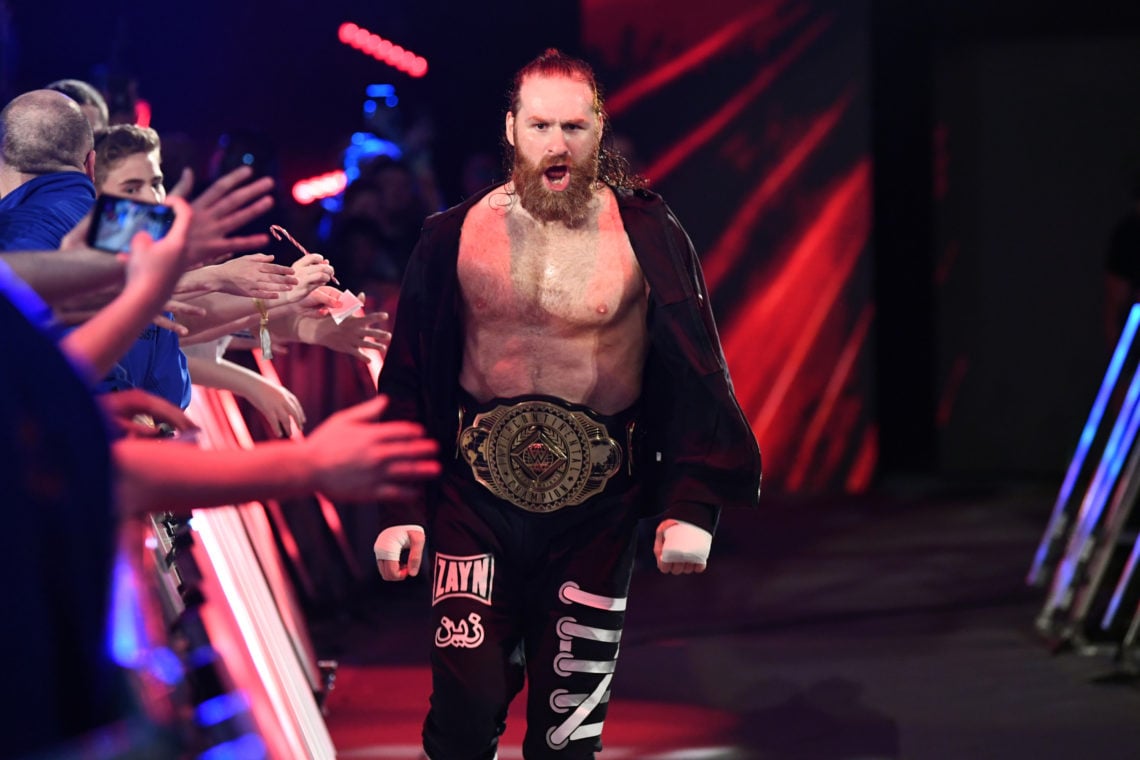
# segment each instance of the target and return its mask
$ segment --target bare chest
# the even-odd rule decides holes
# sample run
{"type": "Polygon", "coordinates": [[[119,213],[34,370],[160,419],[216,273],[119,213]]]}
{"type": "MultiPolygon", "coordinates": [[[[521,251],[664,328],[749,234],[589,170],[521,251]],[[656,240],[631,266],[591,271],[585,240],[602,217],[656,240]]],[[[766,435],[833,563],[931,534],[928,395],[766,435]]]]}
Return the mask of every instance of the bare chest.
{"type": "Polygon", "coordinates": [[[532,219],[502,213],[480,206],[465,221],[459,250],[458,273],[468,319],[473,320],[477,329],[504,323],[519,326],[603,326],[619,318],[630,303],[645,296],[644,280],[615,206],[612,210],[603,209],[596,220],[579,229],[537,224],[532,219]]]}

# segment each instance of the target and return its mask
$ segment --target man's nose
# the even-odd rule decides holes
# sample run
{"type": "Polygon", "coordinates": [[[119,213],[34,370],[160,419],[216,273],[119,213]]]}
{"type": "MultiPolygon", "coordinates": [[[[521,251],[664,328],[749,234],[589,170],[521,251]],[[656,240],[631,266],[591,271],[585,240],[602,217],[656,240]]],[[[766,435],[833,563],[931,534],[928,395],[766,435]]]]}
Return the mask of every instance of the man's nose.
{"type": "Polygon", "coordinates": [[[551,130],[549,140],[547,144],[547,153],[558,155],[564,153],[568,152],[566,140],[563,131],[559,128],[555,128],[551,130]]]}

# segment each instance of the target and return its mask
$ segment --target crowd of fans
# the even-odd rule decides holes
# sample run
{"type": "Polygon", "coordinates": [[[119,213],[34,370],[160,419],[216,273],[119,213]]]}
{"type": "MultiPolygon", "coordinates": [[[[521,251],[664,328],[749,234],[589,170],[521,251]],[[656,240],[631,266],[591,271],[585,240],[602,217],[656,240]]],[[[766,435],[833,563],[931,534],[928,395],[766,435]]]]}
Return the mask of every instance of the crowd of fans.
{"type": "Polygon", "coordinates": [[[290,257],[267,254],[273,180],[243,166],[224,172],[196,192],[193,173],[185,169],[167,192],[160,137],[152,128],[110,123],[107,105],[95,87],[67,79],[17,96],[0,111],[0,334],[6,357],[0,370],[0,451],[10,522],[1,556],[8,572],[3,640],[17,656],[11,683],[37,684],[7,716],[20,730],[5,741],[15,755],[50,751],[120,717],[127,699],[122,678],[105,652],[105,626],[116,531],[123,522],[154,511],[173,513],[254,499],[321,493],[337,501],[372,503],[410,499],[418,482],[437,475],[436,447],[417,424],[383,421],[385,398],[373,396],[345,408],[308,416],[296,394],[250,369],[250,349],[268,356],[300,346],[376,366],[385,348],[403,266],[428,208],[415,189],[415,178],[400,162],[386,160],[368,168],[348,193],[329,242],[336,254],[309,253],[298,242],[290,257]],[[242,451],[217,451],[170,442],[194,427],[184,410],[194,401],[193,385],[224,388],[247,400],[278,439],[242,451]],[[159,240],[140,232],[124,254],[92,249],[86,242],[95,199],[106,194],[171,207],[174,223],[159,240]]]}

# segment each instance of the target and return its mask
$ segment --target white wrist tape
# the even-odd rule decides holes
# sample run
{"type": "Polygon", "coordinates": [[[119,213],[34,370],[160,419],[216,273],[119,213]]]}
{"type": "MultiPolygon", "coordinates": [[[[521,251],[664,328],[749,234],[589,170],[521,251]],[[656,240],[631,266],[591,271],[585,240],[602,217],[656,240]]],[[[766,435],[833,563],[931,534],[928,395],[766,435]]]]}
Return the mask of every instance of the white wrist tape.
{"type": "Polygon", "coordinates": [[[665,529],[661,560],[665,563],[687,563],[706,564],[711,548],[712,534],[707,531],[683,520],[665,529]]]}
{"type": "Polygon", "coordinates": [[[411,531],[425,532],[422,526],[416,525],[402,525],[387,528],[380,533],[374,543],[374,552],[376,560],[399,560],[402,551],[411,545],[411,531]]]}

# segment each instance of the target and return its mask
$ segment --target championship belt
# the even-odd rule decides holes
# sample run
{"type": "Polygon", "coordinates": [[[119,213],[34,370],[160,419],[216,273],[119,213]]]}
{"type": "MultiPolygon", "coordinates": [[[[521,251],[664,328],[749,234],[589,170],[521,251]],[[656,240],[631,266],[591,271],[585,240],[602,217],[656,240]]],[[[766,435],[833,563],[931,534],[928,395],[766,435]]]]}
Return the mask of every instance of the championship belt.
{"type": "Polygon", "coordinates": [[[528,511],[550,512],[581,503],[604,488],[607,482],[622,466],[621,446],[610,437],[605,427],[585,414],[547,401],[531,400],[498,407],[475,416],[472,424],[461,432],[458,439],[459,450],[472,469],[475,479],[498,497],[528,511]]]}

